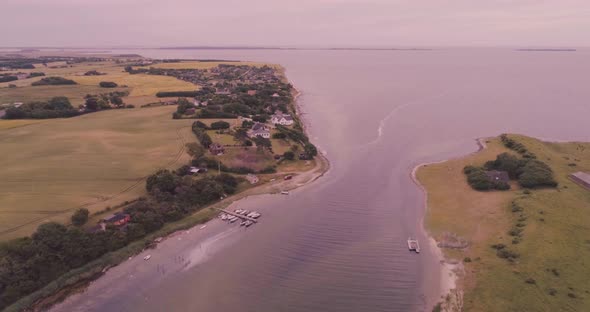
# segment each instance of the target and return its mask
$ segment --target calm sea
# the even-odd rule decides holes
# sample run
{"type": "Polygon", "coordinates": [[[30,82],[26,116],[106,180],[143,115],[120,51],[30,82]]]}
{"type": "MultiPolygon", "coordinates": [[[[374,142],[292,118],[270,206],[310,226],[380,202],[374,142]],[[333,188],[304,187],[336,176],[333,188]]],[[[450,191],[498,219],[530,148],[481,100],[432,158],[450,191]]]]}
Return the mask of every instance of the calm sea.
{"type": "Polygon", "coordinates": [[[266,221],[254,227],[235,244],[211,255],[207,261],[175,275],[143,283],[132,283],[114,295],[101,296],[91,287],[88,292],[66,307],[73,308],[85,301],[92,300],[83,310],[105,311],[423,311],[435,298],[440,282],[440,265],[427,245],[423,234],[424,196],[409,175],[416,165],[462,155],[477,150],[475,138],[513,132],[554,140],[590,140],[590,51],[562,52],[519,52],[509,48],[487,49],[456,49],[425,51],[184,50],[145,50],[131,51],[148,57],[250,60],[278,63],[286,68],[288,77],[302,93],[300,103],[312,138],[331,161],[332,168],[325,177],[287,197],[261,196],[247,199],[238,205],[248,208],[270,207],[266,221]],[[417,236],[423,243],[423,252],[419,255],[407,252],[407,236],[417,236]]]}

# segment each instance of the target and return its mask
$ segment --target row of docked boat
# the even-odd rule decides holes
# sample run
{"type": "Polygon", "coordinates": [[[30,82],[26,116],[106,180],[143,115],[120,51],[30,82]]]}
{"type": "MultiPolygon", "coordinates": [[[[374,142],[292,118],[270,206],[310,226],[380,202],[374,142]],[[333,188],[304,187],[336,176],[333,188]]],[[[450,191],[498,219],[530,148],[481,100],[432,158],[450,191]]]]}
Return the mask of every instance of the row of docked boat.
{"type": "Polygon", "coordinates": [[[234,223],[241,219],[240,226],[248,227],[254,224],[256,220],[261,217],[261,213],[254,211],[250,211],[242,209],[237,209],[232,213],[221,213],[220,217],[222,221],[226,221],[229,223],[234,223]]]}

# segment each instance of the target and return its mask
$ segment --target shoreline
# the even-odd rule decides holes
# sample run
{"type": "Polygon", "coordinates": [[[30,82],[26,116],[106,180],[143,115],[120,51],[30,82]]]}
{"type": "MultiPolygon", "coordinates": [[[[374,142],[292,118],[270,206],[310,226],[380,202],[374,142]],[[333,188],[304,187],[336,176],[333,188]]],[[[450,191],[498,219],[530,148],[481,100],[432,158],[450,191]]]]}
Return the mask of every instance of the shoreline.
{"type": "MultiPolygon", "coordinates": [[[[124,247],[130,248],[134,243],[151,241],[158,236],[163,238],[154,249],[144,248],[140,250],[131,250],[127,252],[126,259],[115,264],[105,266],[100,272],[87,279],[80,279],[77,283],[57,289],[48,296],[42,296],[31,303],[27,308],[32,311],[58,310],[61,304],[65,304],[74,297],[82,295],[96,283],[103,280],[105,275],[116,270],[136,258],[143,253],[155,250],[162,244],[174,238],[181,239],[192,232],[197,233],[207,227],[213,228],[219,222],[216,217],[219,213],[216,209],[229,207],[250,196],[278,194],[282,191],[289,191],[304,187],[324,176],[330,170],[330,163],[325,154],[318,146],[318,153],[315,159],[315,166],[305,171],[286,172],[283,174],[293,174],[293,178],[289,180],[280,180],[256,186],[205,207],[191,215],[182,219],[177,226],[171,225],[172,229],[161,229],[169,234],[153,233],[142,240],[134,242],[124,247]],[[190,218],[202,213],[206,215],[203,222],[197,222],[187,227],[181,221],[190,222],[190,218]]],[[[305,134],[310,135],[307,131],[309,126],[301,116],[301,108],[298,99],[302,93],[293,86],[293,107],[297,117],[300,121],[305,134]]],[[[207,243],[211,239],[221,235],[228,235],[231,228],[227,228],[220,233],[202,238],[195,243],[204,243],[213,244],[213,242],[207,243]]],[[[229,244],[223,245],[218,241],[213,248],[220,250],[224,248],[229,244]]],[[[281,66],[283,76],[287,82],[293,85],[286,75],[286,70],[281,66]]],[[[85,270],[78,275],[81,275],[91,270],[85,270]]],[[[202,255],[200,261],[205,261],[202,255]]],[[[18,304],[20,300],[13,304],[18,304]]],[[[34,296],[34,293],[28,296],[34,296]]]]}
{"type": "Polygon", "coordinates": [[[445,304],[445,299],[454,296],[456,301],[462,301],[463,297],[463,291],[459,285],[459,279],[464,269],[461,262],[447,258],[436,240],[431,234],[424,222],[428,209],[428,192],[424,186],[420,182],[417,177],[417,171],[421,168],[430,165],[443,163],[455,159],[463,158],[478,153],[488,147],[485,142],[486,138],[475,138],[477,147],[476,151],[464,155],[433,162],[420,163],[412,169],[410,176],[415,185],[419,187],[423,194],[423,201],[422,206],[424,212],[420,221],[421,226],[424,236],[428,238],[428,244],[430,248],[436,256],[441,266],[440,272],[438,298],[432,302],[434,303],[427,308],[431,310],[436,306],[440,304],[445,304]]]}

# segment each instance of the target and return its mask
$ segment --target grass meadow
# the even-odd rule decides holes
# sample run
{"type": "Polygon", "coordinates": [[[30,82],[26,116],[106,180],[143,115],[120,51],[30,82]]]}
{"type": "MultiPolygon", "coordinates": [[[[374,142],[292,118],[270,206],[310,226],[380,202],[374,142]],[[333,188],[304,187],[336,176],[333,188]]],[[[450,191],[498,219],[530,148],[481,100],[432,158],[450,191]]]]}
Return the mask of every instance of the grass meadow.
{"type": "Polygon", "coordinates": [[[465,165],[483,165],[485,161],[494,159],[497,154],[510,151],[504,147],[498,138],[489,139],[486,149],[467,157],[421,167],[416,175],[428,193],[428,207],[425,225],[434,237],[440,239],[444,232],[454,233],[472,242],[468,248],[460,251],[444,249],[446,256],[462,261],[468,256],[472,262],[464,262],[465,270],[458,284],[465,290],[464,305],[465,311],[586,311],[590,303],[590,267],[587,260],[590,256],[590,191],[571,181],[567,176],[572,172],[590,170],[590,143],[547,143],[526,136],[510,135],[552,168],[559,185],[557,189],[538,189],[526,191],[513,184],[511,191],[478,192],[469,188],[462,170],[465,165]],[[505,244],[507,249],[520,255],[513,262],[497,257],[495,249],[491,248],[492,244],[505,244]],[[516,226],[523,229],[521,241],[514,243],[508,232],[516,226]],[[513,200],[523,211],[513,212],[512,205],[513,200]]]}
{"type": "Polygon", "coordinates": [[[49,221],[68,222],[72,210],[84,206],[92,212],[136,198],[144,193],[144,178],[159,168],[175,168],[188,161],[188,156],[184,151],[184,144],[196,141],[190,129],[193,120],[173,120],[170,116],[176,107],[164,106],[162,107],[105,111],[67,119],[55,119],[27,124],[28,120],[17,126],[14,121],[0,120],[0,145],[2,169],[0,175],[0,240],[31,234],[40,222],[49,221]]]}

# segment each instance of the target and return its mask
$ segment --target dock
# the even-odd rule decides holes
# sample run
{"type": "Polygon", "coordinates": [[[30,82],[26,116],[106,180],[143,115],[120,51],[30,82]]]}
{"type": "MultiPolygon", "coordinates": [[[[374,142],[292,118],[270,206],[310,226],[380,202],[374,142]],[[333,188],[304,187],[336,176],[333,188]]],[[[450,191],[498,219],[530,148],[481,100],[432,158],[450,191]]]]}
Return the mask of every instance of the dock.
{"type": "Polygon", "coordinates": [[[231,215],[240,218],[244,220],[248,220],[253,222],[256,223],[257,223],[257,220],[253,218],[248,217],[244,215],[238,214],[234,212],[229,211],[224,209],[218,209],[218,210],[223,212],[229,215],[231,215]]]}

